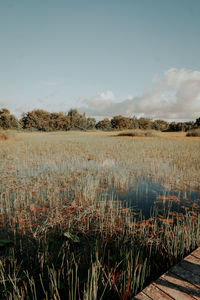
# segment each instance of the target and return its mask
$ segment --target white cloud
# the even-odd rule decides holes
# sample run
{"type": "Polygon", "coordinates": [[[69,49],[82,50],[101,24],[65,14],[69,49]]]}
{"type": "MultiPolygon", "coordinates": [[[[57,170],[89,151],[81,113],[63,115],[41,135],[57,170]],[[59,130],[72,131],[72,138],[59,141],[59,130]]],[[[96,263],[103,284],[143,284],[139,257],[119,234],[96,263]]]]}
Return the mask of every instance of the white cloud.
{"type": "Polygon", "coordinates": [[[191,81],[195,82],[196,81],[200,81],[200,71],[194,71],[183,69],[178,70],[175,68],[171,68],[164,73],[165,75],[164,81],[169,85],[167,86],[174,88],[178,88],[182,86],[184,84],[191,81]]]}
{"type": "Polygon", "coordinates": [[[84,101],[81,111],[85,111],[87,115],[98,116],[102,118],[106,116],[112,117],[119,114],[127,116],[144,116],[156,119],[177,120],[191,120],[199,117],[200,113],[200,71],[194,71],[183,69],[179,69],[171,68],[164,73],[164,78],[153,78],[154,86],[152,90],[143,94],[142,96],[128,98],[120,102],[116,102],[113,92],[100,93],[91,98],[84,101]]]}
{"type": "Polygon", "coordinates": [[[115,97],[112,91],[105,91],[107,92],[98,93],[93,97],[84,101],[88,106],[95,108],[100,106],[105,108],[109,106],[113,103],[114,103],[115,97]]]}
{"type": "MultiPolygon", "coordinates": [[[[115,97],[113,92],[111,91],[105,91],[107,92],[98,93],[92,97],[88,99],[82,101],[83,104],[79,109],[80,112],[85,112],[85,109],[87,114],[94,116],[94,114],[93,113],[97,112],[97,114],[95,116],[99,116],[98,112],[99,108],[105,112],[110,110],[108,109],[114,105],[115,105],[115,97]]],[[[101,112],[100,115],[101,117],[101,112]]]]}

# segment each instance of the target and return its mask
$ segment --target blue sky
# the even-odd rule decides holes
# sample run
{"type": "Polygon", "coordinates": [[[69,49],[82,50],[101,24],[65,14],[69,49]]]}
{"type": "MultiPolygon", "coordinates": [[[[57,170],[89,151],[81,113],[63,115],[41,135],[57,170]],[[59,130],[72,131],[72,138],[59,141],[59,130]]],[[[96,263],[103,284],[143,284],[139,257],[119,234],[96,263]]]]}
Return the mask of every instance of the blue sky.
{"type": "Polygon", "coordinates": [[[72,107],[76,107],[90,115],[96,116],[100,118],[118,113],[126,115],[146,115],[154,118],[159,117],[171,119],[194,119],[200,112],[200,22],[199,14],[200,10],[200,0],[97,0],[33,0],[0,0],[0,107],[5,106],[18,115],[22,112],[35,108],[40,108],[52,111],[67,111],[72,107]],[[189,112],[186,103],[186,96],[191,99],[192,107],[189,112]],[[172,77],[180,79],[178,85],[171,81],[172,77]],[[167,112],[162,110],[163,104],[168,103],[167,112]],[[156,107],[160,107],[155,114],[156,107]],[[194,86],[196,92],[193,96],[194,86]]]}

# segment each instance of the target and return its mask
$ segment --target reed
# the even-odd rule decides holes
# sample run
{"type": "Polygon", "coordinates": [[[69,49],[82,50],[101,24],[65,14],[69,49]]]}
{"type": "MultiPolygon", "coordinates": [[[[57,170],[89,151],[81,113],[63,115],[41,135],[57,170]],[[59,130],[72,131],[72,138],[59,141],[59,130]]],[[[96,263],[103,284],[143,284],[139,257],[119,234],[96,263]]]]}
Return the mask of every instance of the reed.
{"type": "Polygon", "coordinates": [[[172,189],[192,191],[200,187],[199,175],[200,170],[199,143],[195,140],[189,141],[158,137],[158,139],[121,139],[107,135],[101,135],[82,133],[67,134],[23,133],[18,132],[16,140],[11,143],[1,143],[0,153],[0,289],[2,297],[10,299],[130,299],[146,285],[184,257],[199,245],[200,218],[198,200],[182,214],[164,210],[164,202],[179,201],[177,197],[165,195],[165,190],[172,189]],[[124,191],[145,176],[151,182],[163,185],[163,194],[155,197],[155,203],[162,208],[153,210],[149,219],[145,219],[132,208],[115,198],[115,190],[124,191]]]}

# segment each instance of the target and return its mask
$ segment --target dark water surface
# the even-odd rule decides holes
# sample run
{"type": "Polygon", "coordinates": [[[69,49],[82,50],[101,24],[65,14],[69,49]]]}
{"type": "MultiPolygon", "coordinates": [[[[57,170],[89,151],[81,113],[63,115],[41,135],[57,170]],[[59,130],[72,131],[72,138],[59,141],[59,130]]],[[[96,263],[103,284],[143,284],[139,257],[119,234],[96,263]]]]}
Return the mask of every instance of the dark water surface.
{"type": "Polygon", "coordinates": [[[142,214],[143,217],[148,218],[155,212],[162,215],[167,215],[169,211],[173,212],[184,213],[188,211],[200,212],[200,191],[178,190],[171,190],[161,185],[153,183],[146,178],[142,178],[132,183],[134,184],[129,185],[128,190],[123,190],[119,188],[111,188],[108,192],[107,199],[113,198],[115,200],[121,200],[124,207],[134,208],[132,210],[139,214],[142,214]]]}

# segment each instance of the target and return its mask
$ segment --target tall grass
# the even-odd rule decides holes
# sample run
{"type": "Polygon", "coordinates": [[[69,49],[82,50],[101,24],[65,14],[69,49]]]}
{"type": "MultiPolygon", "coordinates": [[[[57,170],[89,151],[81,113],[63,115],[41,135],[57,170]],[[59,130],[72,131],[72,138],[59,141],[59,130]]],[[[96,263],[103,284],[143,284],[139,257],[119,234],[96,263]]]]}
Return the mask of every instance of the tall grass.
{"type": "Polygon", "coordinates": [[[7,140],[9,137],[8,133],[6,131],[0,130],[0,140],[7,140]]]}
{"type": "Polygon", "coordinates": [[[0,149],[0,294],[6,299],[130,299],[148,283],[181,259],[199,245],[200,218],[197,212],[199,208],[195,206],[193,210],[182,215],[176,213],[165,215],[158,215],[155,211],[148,221],[136,216],[134,211],[112,197],[109,192],[111,188],[126,189],[136,180],[143,176],[170,189],[198,190],[200,186],[199,174],[200,170],[199,143],[194,141],[164,139],[132,140],[115,138],[104,135],[70,134],[18,133],[18,139],[12,143],[2,143],[0,149]]]}

